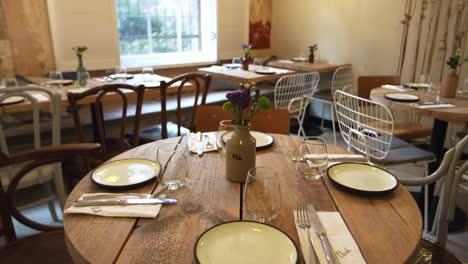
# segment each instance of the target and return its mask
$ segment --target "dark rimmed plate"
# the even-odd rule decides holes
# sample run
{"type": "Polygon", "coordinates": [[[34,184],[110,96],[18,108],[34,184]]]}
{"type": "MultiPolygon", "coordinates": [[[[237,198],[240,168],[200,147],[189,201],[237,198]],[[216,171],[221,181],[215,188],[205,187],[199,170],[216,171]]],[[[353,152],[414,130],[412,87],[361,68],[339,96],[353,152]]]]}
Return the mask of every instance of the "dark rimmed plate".
{"type": "Polygon", "coordinates": [[[381,168],[369,164],[361,163],[344,162],[329,167],[327,171],[329,179],[338,186],[350,191],[366,194],[379,194],[391,192],[398,187],[399,181],[393,174],[381,168]]]}
{"type": "Polygon", "coordinates": [[[384,95],[387,99],[395,101],[408,102],[414,102],[419,101],[420,98],[418,96],[410,94],[404,93],[387,93],[384,95]]]}
{"type": "Polygon", "coordinates": [[[205,264],[218,263],[232,264],[236,263],[256,263],[261,264],[266,263],[270,264],[281,263],[298,263],[299,257],[298,249],[295,243],[286,233],[279,229],[270,225],[251,221],[232,221],[216,225],[210,228],[201,234],[194,245],[194,254],[196,262],[205,264]]]}
{"type": "MultiPolygon", "coordinates": [[[[263,149],[269,147],[273,144],[274,140],[273,136],[270,135],[262,132],[254,131],[249,131],[252,136],[256,139],[256,148],[259,149],[263,149]]],[[[225,144],[227,140],[234,132],[235,131],[233,131],[225,133],[222,137],[223,143],[225,144]]]]}
{"type": "Polygon", "coordinates": [[[276,71],[270,68],[262,68],[254,70],[255,73],[260,74],[266,75],[275,74],[276,72],[276,71]]]}
{"type": "MultiPolygon", "coordinates": [[[[5,105],[7,105],[19,103],[24,101],[25,99],[24,97],[20,96],[12,96],[10,97],[9,97],[0,102],[0,106],[5,105]]],[[[1,96],[1,92],[0,94],[1,96]]]]}
{"type": "Polygon", "coordinates": [[[109,162],[101,165],[92,171],[91,176],[92,182],[101,187],[115,189],[120,189],[133,188],[147,183],[156,179],[160,175],[161,167],[158,162],[146,159],[134,159],[123,159],[109,162]]]}

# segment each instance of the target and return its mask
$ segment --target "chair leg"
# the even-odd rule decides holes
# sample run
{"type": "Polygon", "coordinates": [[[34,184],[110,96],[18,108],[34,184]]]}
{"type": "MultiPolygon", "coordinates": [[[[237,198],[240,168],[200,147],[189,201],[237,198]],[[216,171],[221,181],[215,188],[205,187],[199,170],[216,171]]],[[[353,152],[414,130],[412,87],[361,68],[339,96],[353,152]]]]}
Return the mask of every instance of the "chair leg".
{"type": "Polygon", "coordinates": [[[330,109],[331,109],[332,125],[333,132],[334,142],[335,147],[337,143],[336,142],[336,136],[335,121],[335,112],[332,104],[330,109]]]}
{"type": "Polygon", "coordinates": [[[426,185],[422,188],[424,188],[424,216],[423,214],[424,220],[424,225],[423,229],[424,233],[427,233],[428,231],[428,220],[429,212],[428,214],[429,209],[428,202],[428,194],[429,190],[428,185],[426,185]]]}
{"type": "MultiPolygon", "coordinates": [[[[59,220],[57,213],[55,209],[55,207],[54,200],[51,200],[47,202],[48,204],[49,210],[51,214],[53,221],[54,221],[58,222],[59,220]]],[[[53,183],[51,180],[50,182],[43,183],[44,189],[46,192],[47,193],[53,193],[52,187],[53,183]]]]}
{"type": "Polygon", "coordinates": [[[304,137],[306,137],[307,136],[304,129],[303,124],[306,111],[304,110],[302,113],[302,117],[301,114],[299,115],[297,119],[299,124],[299,127],[297,136],[299,136],[300,138],[300,135],[301,131],[304,137]]]}

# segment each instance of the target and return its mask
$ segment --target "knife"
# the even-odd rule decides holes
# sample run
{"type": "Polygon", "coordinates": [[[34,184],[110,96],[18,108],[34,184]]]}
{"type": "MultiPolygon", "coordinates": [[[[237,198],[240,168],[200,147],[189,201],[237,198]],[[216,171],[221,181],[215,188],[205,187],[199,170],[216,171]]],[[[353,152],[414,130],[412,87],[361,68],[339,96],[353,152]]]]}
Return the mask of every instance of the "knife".
{"type": "Polygon", "coordinates": [[[92,206],[101,206],[122,205],[131,205],[152,204],[176,204],[178,200],[174,199],[121,199],[119,200],[85,200],[87,201],[80,200],[73,202],[73,206],[79,207],[92,206]]]}
{"type": "Polygon", "coordinates": [[[199,156],[203,154],[204,150],[202,137],[202,133],[201,132],[197,132],[196,137],[197,137],[197,141],[196,146],[197,155],[199,155],[199,156]]]}
{"type": "Polygon", "coordinates": [[[310,218],[310,222],[318,236],[319,236],[324,250],[327,258],[328,263],[339,264],[340,262],[336,256],[332,247],[327,237],[325,229],[317,213],[317,212],[313,206],[309,204],[307,207],[310,218]]]}

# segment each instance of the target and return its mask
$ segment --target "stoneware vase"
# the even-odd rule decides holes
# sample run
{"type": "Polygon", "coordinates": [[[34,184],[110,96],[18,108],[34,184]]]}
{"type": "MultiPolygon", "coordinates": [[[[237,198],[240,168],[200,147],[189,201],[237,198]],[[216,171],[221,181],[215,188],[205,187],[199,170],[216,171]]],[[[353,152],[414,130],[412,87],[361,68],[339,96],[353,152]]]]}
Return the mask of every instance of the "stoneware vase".
{"type": "Polygon", "coordinates": [[[247,56],[246,56],[242,58],[242,68],[244,71],[248,71],[250,62],[251,62],[251,57],[247,56]]]}
{"type": "Polygon", "coordinates": [[[227,140],[226,145],[226,177],[230,180],[235,182],[244,183],[247,176],[247,173],[250,169],[255,167],[256,155],[256,141],[254,137],[250,134],[248,126],[235,125],[234,128],[235,129],[232,137],[227,140]]]}
{"type": "Polygon", "coordinates": [[[308,62],[310,63],[314,63],[314,53],[310,53],[309,56],[308,62]]]}
{"type": "Polygon", "coordinates": [[[443,97],[454,98],[456,95],[456,93],[458,85],[459,77],[456,71],[456,70],[451,69],[446,76],[445,82],[443,88],[441,92],[441,94],[443,97]]]}

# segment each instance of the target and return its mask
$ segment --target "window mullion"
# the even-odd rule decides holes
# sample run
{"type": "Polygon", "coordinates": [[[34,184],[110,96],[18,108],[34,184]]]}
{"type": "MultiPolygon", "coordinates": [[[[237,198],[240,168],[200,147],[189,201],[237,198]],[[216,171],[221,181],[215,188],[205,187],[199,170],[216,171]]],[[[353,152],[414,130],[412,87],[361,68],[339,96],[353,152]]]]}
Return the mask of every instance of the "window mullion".
{"type": "Polygon", "coordinates": [[[176,11],[174,11],[174,14],[176,18],[176,26],[177,42],[177,46],[178,52],[181,52],[182,50],[182,20],[182,15],[180,10],[176,11]]]}
{"type": "Polygon", "coordinates": [[[146,14],[147,33],[148,40],[148,44],[149,54],[152,54],[153,52],[152,35],[152,30],[151,15],[149,11],[147,11],[146,14]]]}

